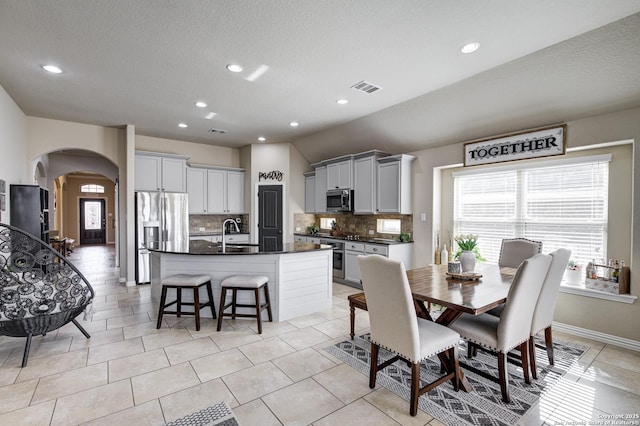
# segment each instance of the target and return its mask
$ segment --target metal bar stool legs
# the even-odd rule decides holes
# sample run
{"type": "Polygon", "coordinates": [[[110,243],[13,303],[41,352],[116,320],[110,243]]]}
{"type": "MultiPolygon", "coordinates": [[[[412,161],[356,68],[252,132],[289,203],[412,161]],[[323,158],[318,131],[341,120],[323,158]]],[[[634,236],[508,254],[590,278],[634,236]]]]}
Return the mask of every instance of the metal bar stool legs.
{"type": "Polygon", "coordinates": [[[268,285],[268,276],[246,276],[236,275],[227,278],[221,282],[221,295],[217,327],[217,331],[221,330],[223,317],[230,317],[234,319],[238,317],[257,318],[258,333],[262,334],[262,321],[261,314],[266,308],[269,321],[273,321],[268,285]],[[253,291],[255,298],[255,304],[244,304],[238,303],[237,296],[237,291],[248,290],[253,291]],[[243,308],[255,308],[255,314],[241,313],[236,312],[238,307],[243,308]],[[230,303],[226,303],[227,290],[231,290],[232,294],[230,303]],[[261,302],[260,290],[264,288],[264,295],[265,303],[261,302]],[[224,313],[230,307],[231,307],[231,313],[224,313]]]}

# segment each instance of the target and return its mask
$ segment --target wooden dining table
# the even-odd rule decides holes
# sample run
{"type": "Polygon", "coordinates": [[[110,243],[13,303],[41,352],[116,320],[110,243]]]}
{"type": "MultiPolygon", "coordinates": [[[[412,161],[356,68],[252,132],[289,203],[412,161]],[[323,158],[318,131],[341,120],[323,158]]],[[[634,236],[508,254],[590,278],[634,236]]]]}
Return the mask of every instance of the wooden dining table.
{"type": "MultiPolygon", "coordinates": [[[[474,271],[481,276],[476,280],[467,280],[455,279],[447,276],[447,265],[433,265],[406,271],[418,315],[446,326],[452,323],[464,313],[479,315],[505,302],[514,276],[517,268],[498,267],[494,264],[478,263],[474,271]],[[434,320],[424,303],[441,305],[446,309],[434,320]]],[[[468,392],[473,390],[461,371],[459,383],[461,388],[468,392]]],[[[445,352],[439,355],[444,366],[450,365],[445,352]]]]}

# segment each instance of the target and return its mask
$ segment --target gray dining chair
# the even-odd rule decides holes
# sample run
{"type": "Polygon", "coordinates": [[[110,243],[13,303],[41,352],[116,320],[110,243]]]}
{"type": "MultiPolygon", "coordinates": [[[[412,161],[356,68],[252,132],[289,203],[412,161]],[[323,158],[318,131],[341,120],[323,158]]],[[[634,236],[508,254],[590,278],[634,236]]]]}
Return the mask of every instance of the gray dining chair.
{"type": "Polygon", "coordinates": [[[533,315],[542,286],[551,262],[551,255],[539,254],[522,262],[517,270],[509,290],[504,309],[500,317],[486,314],[475,316],[471,314],[464,313],[455,321],[448,326],[457,332],[467,341],[486,348],[497,353],[499,378],[503,402],[510,402],[508,387],[507,354],[512,349],[519,347],[524,378],[526,383],[530,383],[528,368],[528,345],[533,315]]]}
{"type": "Polygon", "coordinates": [[[534,338],[540,331],[544,330],[545,336],[545,346],[550,365],[554,365],[553,354],[552,327],[555,306],[562,279],[572,252],[566,249],[561,248],[551,253],[552,260],[541,290],[532,319],[530,338],[529,342],[530,364],[533,378],[537,380],[537,374],[535,360],[535,347],[534,338]]]}
{"type": "Polygon", "coordinates": [[[542,252],[542,242],[523,238],[516,238],[512,239],[503,239],[498,263],[500,267],[508,267],[517,268],[522,261],[542,252]]]}
{"type": "Polygon", "coordinates": [[[442,325],[417,317],[405,268],[402,262],[388,259],[379,255],[359,255],[358,262],[370,320],[371,351],[369,387],[375,388],[377,372],[400,359],[404,359],[411,364],[411,386],[410,415],[416,416],[419,396],[451,379],[455,390],[459,391],[459,381],[458,346],[460,338],[459,334],[442,325]],[[448,373],[431,383],[420,388],[420,363],[433,355],[438,355],[448,373]],[[396,355],[378,365],[378,356],[380,346],[396,355]]]}
{"type": "MultiPolygon", "coordinates": [[[[502,241],[500,255],[498,265],[501,267],[508,267],[517,268],[523,261],[532,257],[537,254],[541,253],[542,249],[542,242],[521,238],[515,238],[513,239],[503,239],[502,241]]],[[[487,312],[492,315],[500,316],[504,308],[504,305],[500,305],[487,312]]],[[[470,351],[468,355],[472,355],[470,351]]]]}

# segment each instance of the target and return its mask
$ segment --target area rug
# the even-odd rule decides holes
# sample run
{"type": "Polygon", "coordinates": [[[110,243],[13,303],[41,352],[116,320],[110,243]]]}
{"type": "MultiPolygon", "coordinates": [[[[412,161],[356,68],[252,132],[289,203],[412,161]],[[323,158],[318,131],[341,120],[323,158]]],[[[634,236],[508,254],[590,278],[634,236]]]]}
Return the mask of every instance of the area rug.
{"type": "Polygon", "coordinates": [[[172,422],[165,424],[169,426],[238,426],[239,424],[229,405],[224,401],[172,422]]]}
{"type": "MultiPolygon", "coordinates": [[[[517,423],[534,404],[560,380],[589,348],[572,343],[554,342],[554,366],[549,365],[543,341],[536,342],[536,361],[538,368],[538,379],[526,384],[523,379],[521,366],[509,362],[509,387],[511,402],[507,404],[502,401],[500,387],[498,381],[497,357],[493,354],[480,349],[473,359],[466,358],[466,343],[461,343],[459,350],[459,359],[466,376],[473,388],[473,392],[455,391],[449,382],[437,387],[419,398],[419,408],[447,425],[512,425],[517,423]],[[482,376],[487,374],[497,381],[494,381],[482,376]]],[[[369,334],[364,334],[352,340],[347,340],[323,349],[365,375],[363,379],[368,384],[370,353],[370,345],[369,334]]],[[[411,370],[405,361],[397,362],[378,372],[377,385],[381,385],[409,402],[411,370]]],[[[421,387],[440,376],[440,365],[437,356],[421,363],[421,387]]],[[[389,352],[380,347],[379,363],[392,357],[389,352]]]]}

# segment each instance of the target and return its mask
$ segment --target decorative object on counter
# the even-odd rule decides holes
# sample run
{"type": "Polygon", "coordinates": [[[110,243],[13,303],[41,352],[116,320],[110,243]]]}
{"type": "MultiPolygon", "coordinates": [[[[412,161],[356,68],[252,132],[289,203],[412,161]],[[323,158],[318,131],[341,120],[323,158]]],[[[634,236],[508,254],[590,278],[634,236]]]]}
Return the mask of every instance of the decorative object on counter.
{"type": "Polygon", "coordinates": [[[315,225],[307,227],[307,233],[314,236],[318,234],[319,230],[320,230],[318,226],[315,225]]]}
{"type": "Polygon", "coordinates": [[[628,294],[630,290],[630,268],[625,266],[623,262],[616,260],[612,262],[613,266],[605,265],[603,260],[601,265],[594,261],[588,263],[585,281],[585,287],[589,289],[601,291],[614,294],[628,294]]]}
{"type": "Polygon", "coordinates": [[[582,265],[573,260],[570,260],[567,266],[564,276],[564,283],[568,285],[577,286],[581,286],[583,283],[583,269],[582,265]]]}
{"type": "Polygon", "coordinates": [[[478,248],[478,236],[473,234],[463,234],[455,237],[458,248],[455,258],[460,260],[462,272],[469,272],[473,271],[475,267],[476,259],[480,261],[486,260],[480,255],[478,248]]]}
{"type": "Polygon", "coordinates": [[[475,281],[479,280],[482,276],[482,274],[473,272],[459,272],[455,273],[451,272],[446,272],[447,278],[455,280],[466,281],[475,281]]]}
{"type": "Polygon", "coordinates": [[[444,247],[441,252],[441,264],[447,264],[448,262],[448,253],[446,244],[445,243],[444,247]]]}
{"type": "Polygon", "coordinates": [[[461,273],[462,271],[460,262],[448,262],[448,272],[451,273],[461,273]]]}
{"type": "Polygon", "coordinates": [[[402,242],[410,242],[411,240],[411,234],[406,232],[401,232],[398,239],[402,242]]]}

